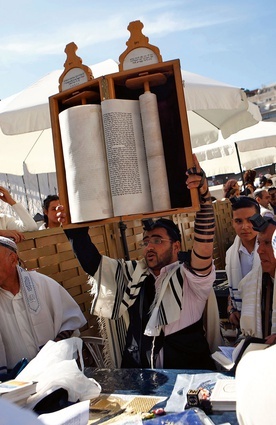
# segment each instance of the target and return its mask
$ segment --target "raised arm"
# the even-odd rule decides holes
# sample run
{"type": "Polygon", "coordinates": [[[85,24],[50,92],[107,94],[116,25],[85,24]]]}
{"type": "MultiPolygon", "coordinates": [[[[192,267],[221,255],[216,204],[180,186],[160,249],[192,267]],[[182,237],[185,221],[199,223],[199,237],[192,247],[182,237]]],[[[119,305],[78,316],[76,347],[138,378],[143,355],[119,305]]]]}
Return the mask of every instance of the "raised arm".
{"type": "Polygon", "coordinates": [[[80,264],[85,272],[92,276],[96,273],[102,257],[96,247],[92,242],[88,232],[90,228],[86,227],[78,227],[80,228],[69,229],[65,229],[64,231],[70,242],[73,250],[80,264]]]}
{"type": "MultiPolygon", "coordinates": [[[[70,242],[73,250],[77,258],[85,272],[92,276],[94,275],[98,268],[102,257],[96,247],[92,242],[88,232],[90,228],[86,227],[77,227],[79,228],[67,229],[63,229],[70,242]]],[[[66,221],[66,212],[63,205],[58,205],[56,208],[58,221],[59,221],[61,225],[66,221]]]]}
{"type": "Polygon", "coordinates": [[[4,202],[10,205],[19,218],[20,219],[7,215],[5,218],[5,230],[16,230],[21,232],[38,230],[36,223],[29,213],[23,206],[22,204],[18,203],[13,199],[8,190],[1,186],[0,187],[0,199],[4,202]]]}
{"type": "Polygon", "coordinates": [[[213,207],[211,198],[205,173],[201,168],[195,155],[193,155],[195,166],[189,169],[186,173],[188,177],[186,182],[189,189],[198,187],[200,204],[200,210],[196,212],[194,232],[194,236],[193,247],[191,257],[191,266],[195,273],[205,275],[209,273],[212,268],[213,246],[215,226],[215,220],[213,207]]]}
{"type": "Polygon", "coordinates": [[[25,238],[24,234],[18,231],[14,230],[4,230],[0,229],[0,236],[6,237],[7,238],[11,238],[17,243],[18,243],[24,240],[25,238]]]}

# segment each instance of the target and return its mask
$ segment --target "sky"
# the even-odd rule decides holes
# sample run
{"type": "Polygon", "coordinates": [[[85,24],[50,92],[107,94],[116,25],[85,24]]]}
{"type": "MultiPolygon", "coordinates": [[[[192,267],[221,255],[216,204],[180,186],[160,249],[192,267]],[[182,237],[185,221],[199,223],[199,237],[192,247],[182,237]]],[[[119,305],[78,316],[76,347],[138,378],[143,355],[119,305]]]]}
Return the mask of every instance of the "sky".
{"type": "Polygon", "coordinates": [[[64,47],[72,41],[78,46],[77,55],[82,58],[83,64],[89,65],[110,59],[118,60],[121,53],[125,50],[130,34],[127,28],[130,21],[140,20],[144,25],[143,34],[149,38],[149,42],[159,48],[164,61],[180,59],[181,68],[231,85],[251,90],[276,83],[276,56],[275,51],[276,29],[276,2],[272,0],[263,1],[259,0],[111,0],[4,0],[0,0],[0,100],[18,92],[31,85],[51,71],[62,68],[66,58],[64,47]]]}

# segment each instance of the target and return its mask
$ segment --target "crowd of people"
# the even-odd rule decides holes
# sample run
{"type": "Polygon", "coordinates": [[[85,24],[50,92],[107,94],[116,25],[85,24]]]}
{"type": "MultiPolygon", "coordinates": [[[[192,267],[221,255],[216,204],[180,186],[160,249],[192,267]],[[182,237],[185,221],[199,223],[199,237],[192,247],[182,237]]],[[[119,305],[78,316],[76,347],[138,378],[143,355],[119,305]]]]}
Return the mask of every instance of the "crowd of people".
{"type": "MultiPolygon", "coordinates": [[[[101,254],[91,239],[87,227],[63,229],[82,268],[87,273],[91,287],[92,303],[91,314],[98,316],[100,321],[118,322],[118,327],[125,328],[125,340],[115,342],[116,355],[124,368],[164,368],[216,370],[217,366],[213,361],[203,319],[207,301],[213,288],[215,277],[213,254],[215,223],[213,204],[205,174],[194,155],[194,167],[187,169],[186,178],[187,189],[197,188],[199,195],[199,209],[195,215],[193,244],[191,252],[181,252],[181,234],[177,225],[167,218],[143,219],[142,260],[114,259],[101,254]]],[[[34,271],[28,271],[21,267],[17,245],[24,240],[24,232],[38,230],[37,224],[21,204],[16,202],[6,188],[0,186],[0,199],[10,205],[19,218],[0,213],[0,318],[2,324],[0,330],[0,380],[9,379],[22,358],[32,360],[48,340],[56,341],[78,335],[86,320],[78,305],[65,289],[52,279],[34,271]]],[[[227,251],[225,260],[229,291],[227,313],[230,324],[237,329],[238,339],[252,336],[263,338],[270,346],[276,342],[276,292],[274,286],[276,263],[275,249],[276,221],[275,217],[276,201],[276,189],[268,178],[259,181],[259,187],[255,186],[256,171],[248,170],[244,176],[244,186],[242,192],[237,180],[231,179],[224,185],[224,197],[231,200],[232,214],[232,224],[236,234],[234,242],[227,251]]],[[[38,228],[42,230],[63,226],[67,213],[56,195],[49,195],[43,202],[44,223],[38,228]]]]}
{"type": "Polygon", "coordinates": [[[254,198],[259,204],[261,209],[260,213],[262,216],[266,216],[275,219],[276,205],[275,207],[276,201],[276,188],[273,184],[273,180],[265,176],[261,176],[258,180],[258,184],[256,185],[256,170],[248,170],[244,172],[243,181],[243,187],[240,186],[238,180],[234,179],[229,179],[223,186],[223,199],[229,199],[240,196],[248,196],[254,198]]]}

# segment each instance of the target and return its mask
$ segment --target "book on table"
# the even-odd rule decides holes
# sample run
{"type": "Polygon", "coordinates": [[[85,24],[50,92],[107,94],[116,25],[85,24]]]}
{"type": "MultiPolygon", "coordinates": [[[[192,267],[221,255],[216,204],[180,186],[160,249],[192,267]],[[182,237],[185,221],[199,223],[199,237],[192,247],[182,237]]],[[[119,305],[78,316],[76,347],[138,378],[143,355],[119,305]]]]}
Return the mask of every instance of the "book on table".
{"type": "Polygon", "coordinates": [[[26,401],[28,397],[36,392],[37,382],[29,381],[24,381],[13,379],[15,380],[11,380],[4,382],[0,382],[0,397],[4,398],[10,401],[22,405],[26,401]]]}
{"type": "Polygon", "coordinates": [[[212,391],[210,398],[213,410],[224,411],[234,411],[236,408],[236,383],[234,378],[232,379],[218,379],[212,391]]]}
{"type": "Polygon", "coordinates": [[[230,370],[235,369],[241,358],[246,354],[251,351],[257,350],[261,350],[267,348],[270,344],[266,344],[264,339],[253,337],[248,337],[242,339],[235,347],[229,346],[219,346],[220,351],[216,351],[216,352],[212,354],[212,358],[218,363],[226,369],[230,371],[230,370]]]}

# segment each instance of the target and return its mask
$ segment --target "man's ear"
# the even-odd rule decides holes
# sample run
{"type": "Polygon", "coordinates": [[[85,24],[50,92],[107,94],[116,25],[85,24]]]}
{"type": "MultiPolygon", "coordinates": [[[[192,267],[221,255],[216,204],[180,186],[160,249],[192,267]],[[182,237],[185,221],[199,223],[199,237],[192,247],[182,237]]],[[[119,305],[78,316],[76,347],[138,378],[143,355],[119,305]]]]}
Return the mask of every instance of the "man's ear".
{"type": "Polygon", "coordinates": [[[177,251],[179,251],[181,250],[181,245],[180,241],[177,241],[173,242],[177,245],[175,245],[177,249],[177,251]]]}
{"type": "Polygon", "coordinates": [[[17,265],[19,260],[19,259],[18,255],[14,252],[11,253],[12,258],[11,256],[11,261],[13,265],[17,265]]]}

